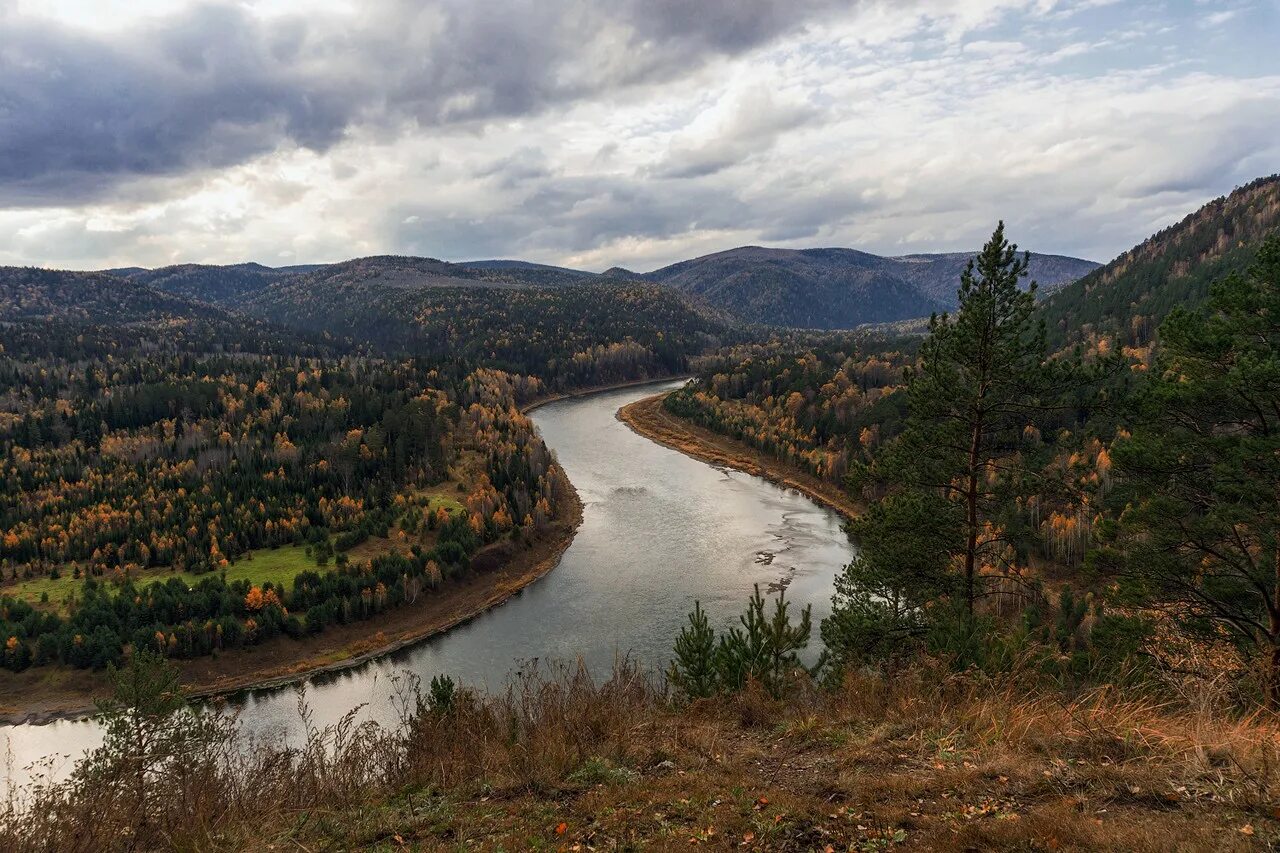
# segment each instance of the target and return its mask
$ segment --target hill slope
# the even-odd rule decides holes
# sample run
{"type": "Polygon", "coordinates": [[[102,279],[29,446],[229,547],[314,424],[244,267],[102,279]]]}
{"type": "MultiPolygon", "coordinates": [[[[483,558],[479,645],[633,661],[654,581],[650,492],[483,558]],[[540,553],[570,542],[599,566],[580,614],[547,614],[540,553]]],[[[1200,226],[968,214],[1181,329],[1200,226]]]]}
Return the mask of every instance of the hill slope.
{"type": "Polygon", "coordinates": [[[251,295],[272,283],[295,273],[273,269],[254,262],[228,265],[183,264],[129,273],[129,278],[158,290],[213,304],[228,305],[239,304],[251,295]]]}
{"type": "Polygon", "coordinates": [[[727,323],[672,289],[644,281],[624,282],[601,278],[565,280],[560,272],[535,269],[479,269],[416,258],[366,258],[283,279],[258,293],[244,306],[247,313],[303,330],[368,342],[386,351],[433,358],[472,359],[482,364],[541,376],[558,389],[684,371],[689,355],[701,352],[731,331],[727,323]]]}
{"type": "Polygon", "coordinates": [[[1261,239],[1280,228],[1280,174],[1253,182],[1207,204],[1178,223],[1158,233],[1101,268],[1055,293],[1043,306],[1052,341],[1059,346],[1086,343],[1105,337],[1118,337],[1122,344],[1140,347],[1150,343],[1161,320],[1177,305],[1197,305],[1206,298],[1210,283],[1228,273],[1247,268],[1261,239]]]}
{"type": "MultiPolygon", "coordinates": [[[[925,254],[891,258],[844,248],[789,250],[747,246],[671,265],[642,276],[702,297],[744,321],[784,326],[829,329],[850,328],[867,323],[884,323],[924,316],[954,307],[960,274],[972,253],[925,254]]],[[[1057,286],[1097,267],[1093,262],[1059,256],[1032,255],[1032,276],[1047,286],[1057,286]]]]}
{"type": "Polygon", "coordinates": [[[305,277],[307,282],[328,281],[338,283],[378,279],[383,284],[399,288],[488,286],[497,287],[561,286],[600,278],[596,274],[561,267],[510,260],[484,260],[457,264],[429,258],[397,256],[373,256],[330,264],[302,265],[274,268],[251,262],[227,265],[183,264],[150,269],[128,268],[105,271],[152,287],[156,290],[222,306],[238,307],[246,304],[267,287],[291,279],[305,277]]]}
{"type": "MultiPolygon", "coordinates": [[[[974,252],[908,255],[891,259],[902,263],[901,273],[925,295],[944,304],[950,309],[957,305],[956,296],[960,276],[974,252]]],[[[1032,253],[1028,279],[1039,283],[1038,293],[1042,295],[1054,292],[1098,268],[1097,262],[1067,256],[1032,253]]]]}
{"type": "Polygon", "coordinates": [[[0,339],[8,351],[35,355],[56,352],[137,346],[195,351],[312,352],[315,345],[289,331],[251,317],[245,317],[184,296],[167,293],[133,279],[97,272],[81,272],[19,267],[0,267],[0,339]]]}

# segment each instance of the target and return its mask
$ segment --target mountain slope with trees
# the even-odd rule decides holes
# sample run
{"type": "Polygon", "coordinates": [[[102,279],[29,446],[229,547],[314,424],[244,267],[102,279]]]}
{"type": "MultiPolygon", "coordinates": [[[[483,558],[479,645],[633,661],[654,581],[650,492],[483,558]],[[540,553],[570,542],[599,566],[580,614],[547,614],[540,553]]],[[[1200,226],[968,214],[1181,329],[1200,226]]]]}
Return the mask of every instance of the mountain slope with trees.
{"type": "Polygon", "coordinates": [[[540,377],[556,390],[680,373],[687,368],[688,360],[741,334],[720,316],[699,307],[676,291],[646,282],[580,283],[549,287],[530,285],[523,269],[517,277],[503,269],[456,287],[452,282],[423,286],[398,260],[389,266],[356,262],[339,272],[331,268],[314,275],[292,278],[263,291],[247,304],[246,311],[294,328],[366,342],[384,351],[437,359],[461,359],[540,377]]]}
{"type": "Polygon", "coordinates": [[[1042,307],[1053,346],[1083,345],[1093,349],[1104,338],[1134,349],[1139,356],[1148,357],[1159,323],[1177,306],[1197,306],[1206,300],[1211,282],[1232,271],[1243,271],[1252,261],[1262,239],[1280,227],[1280,175],[1261,178],[1211,202],[1174,225],[1164,229],[1097,270],[1053,294],[1042,307]]]}
{"type": "Polygon", "coordinates": [[[186,264],[127,272],[130,279],[164,292],[179,295],[187,298],[220,305],[237,305],[253,294],[273,283],[296,273],[271,268],[255,263],[225,265],[186,264]]]}
{"type": "MultiPolygon", "coordinates": [[[[972,254],[912,255],[894,259],[846,248],[790,250],[748,246],[685,261],[642,275],[647,280],[656,281],[699,296],[744,321],[771,325],[824,329],[845,329],[868,323],[882,323],[920,317],[955,308],[957,277],[972,254]]],[[[1032,256],[1032,276],[1047,286],[1057,286],[1097,267],[1093,262],[1058,256],[1032,256]]]]}

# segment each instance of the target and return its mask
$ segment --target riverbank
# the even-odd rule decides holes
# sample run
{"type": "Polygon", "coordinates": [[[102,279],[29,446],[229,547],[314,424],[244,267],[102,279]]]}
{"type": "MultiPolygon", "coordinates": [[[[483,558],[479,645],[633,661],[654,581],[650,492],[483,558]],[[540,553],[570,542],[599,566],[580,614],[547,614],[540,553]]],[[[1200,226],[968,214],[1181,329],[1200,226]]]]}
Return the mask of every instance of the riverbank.
{"type": "Polygon", "coordinates": [[[659,394],[630,404],[620,409],[616,415],[635,432],[653,441],[713,465],[730,467],[767,480],[785,488],[794,489],[850,519],[860,514],[863,509],[837,486],[821,479],[796,466],[777,459],[744,444],[687,421],[668,412],[662,404],[667,394],[659,394]]]}
{"type": "Polygon", "coordinates": [[[674,375],[633,380],[601,386],[596,386],[582,390],[545,395],[537,398],[520,408],[523,413],[528,414],[545,405],[567,399],[574,399],[612,391],[670,382],[690,378],[690,374],[672,374],[674,375]]]}
{"type": "MultiPolygon", "coordinates": [[[[255,646],[175,663],[192,699],[212,699],[249,690],[275,688],[315,676],[354,668],[452,629],[505,602],[510,597],[552,570],[572,541],[582,518],[582,503],[572,485],[570,495],[549,527],[525,549],[516,553],[499,568],[454,581],[414,603],[388,610],[373,620],[331,626],[322,633],[299,640],[281,636],[255,646]]],[[[0,725],[41,724],[60,720],[85,718],[95,712],[95,700],[110,692],[105,673],[62,667],[35,667],[20,673],[1,673],[0,725]]]]}

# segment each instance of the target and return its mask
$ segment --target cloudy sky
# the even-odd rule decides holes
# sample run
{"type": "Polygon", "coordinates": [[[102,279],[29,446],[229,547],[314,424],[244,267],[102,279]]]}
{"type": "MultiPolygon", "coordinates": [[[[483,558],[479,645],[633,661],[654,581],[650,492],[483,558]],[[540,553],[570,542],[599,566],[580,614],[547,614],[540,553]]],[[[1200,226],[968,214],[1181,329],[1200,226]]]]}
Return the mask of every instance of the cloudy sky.
{"type": "Polygon", "coordinates": [[[1023,247],[1105,260],[1233,186],[1280,169],[1280,0],[425,0],[254,0],[190,3],[179,0],[0,0],[0,263],[80,268],[253,260],[276,266],[390,252],[459,259],[509,256],[600,270],[618,263],[639,270],[738,245],[850,246],[886,254],[973,249],[1002,216],[1023,247]]]}

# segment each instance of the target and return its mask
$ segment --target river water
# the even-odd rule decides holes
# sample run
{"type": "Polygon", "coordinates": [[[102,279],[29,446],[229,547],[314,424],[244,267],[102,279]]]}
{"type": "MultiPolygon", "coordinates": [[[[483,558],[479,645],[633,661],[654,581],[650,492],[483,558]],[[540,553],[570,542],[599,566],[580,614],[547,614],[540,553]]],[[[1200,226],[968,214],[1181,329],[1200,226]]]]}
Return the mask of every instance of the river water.
{"type": "MultiPolygon", "coordinates": [[[[672,643],[697,598],[719,629],[734,623],[755,583],[765,590],[785,585],[795,614],[803,604],[812,604],[816,645],[818,620],[829,612],[833,578],[854,553],[837,514],[796,493],[743,473],[711,466],[644,439],[615,418],[618,408],[675,384],[637,387],[555,402],[536,410],[531,416],[578,491],[584,505],[583,523],[555,569],[502,605],[445,634],[352,670],[309,680],[305,694],[317,726],[331,723],[361,704],[361,717],[393,722],[392,677],[408,670],[427,680],[442,672],[462,683],[499,690],[512,673],[537,661],[584,661],[594,674],[607,675],[617,655],[628,654],[654,669],[667,665],[672,643]]],[[[86,721],[0,727],[0,775],[18,785],[36,776],[62,776],[85,750],[100,742],[96,724],[86,721]]],[[[294,688],[252,692],[232,700],[246,731],[258,737],[294,739],[301,730],[294,688]]]]}

